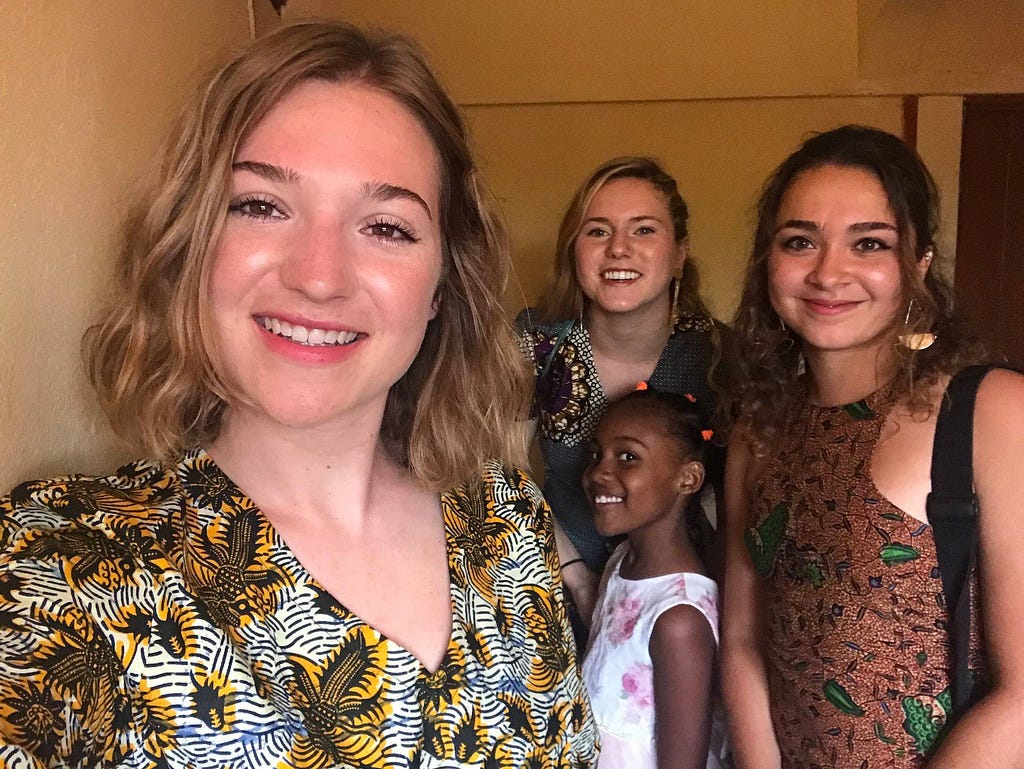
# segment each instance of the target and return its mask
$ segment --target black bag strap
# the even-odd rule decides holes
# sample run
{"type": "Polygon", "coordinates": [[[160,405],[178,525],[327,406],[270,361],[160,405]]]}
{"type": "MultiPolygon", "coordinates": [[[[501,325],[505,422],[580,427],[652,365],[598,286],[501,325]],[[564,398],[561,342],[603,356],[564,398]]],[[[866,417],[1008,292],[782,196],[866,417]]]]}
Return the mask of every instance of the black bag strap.
{"type": "Polygon", "coordinates": [[[938,416],[933,447],[931,470],[931,491],[927,497],[926,508],[936,545],[937,557],[949,619],[952,712],[949,722],[955,721],[971,706],[974,696],[972,675],[969,667],[971,574],[977,559],[979,509],[973,483],[973,419],[976,396],[981,380],[995,366],[979,365],[965,368],[950,380],[938,416]]]}

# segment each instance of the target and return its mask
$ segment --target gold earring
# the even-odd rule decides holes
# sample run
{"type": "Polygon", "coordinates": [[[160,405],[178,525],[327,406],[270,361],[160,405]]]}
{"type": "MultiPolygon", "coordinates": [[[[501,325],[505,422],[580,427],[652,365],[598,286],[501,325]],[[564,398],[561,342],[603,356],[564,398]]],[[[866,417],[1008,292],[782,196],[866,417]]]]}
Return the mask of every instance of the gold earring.
{"type": "Polygon", "coordinates": [[[670,334],[674,329],[678,313],[678,302],[681,278],[673,277],[670,283],[670,297],[669,320],[669,328],[670,334]]]}
{"type": "MultiPolygon", "coordinates": [[[[936,340],[936,334],[929,332],[923,332],[915,333],[911,332],[900,334],[898,338],[899,343],[906,348],[913,351],[918,351],[926,349],[932,346],[936,340]]],[[[908,309],[904,321],[904,328],[909,327],[911,315],[915,300],[911,299],[908,305],[908,309]]],[[[931,256],[926,253],[925,258],[930,260],[931,256]]]]}

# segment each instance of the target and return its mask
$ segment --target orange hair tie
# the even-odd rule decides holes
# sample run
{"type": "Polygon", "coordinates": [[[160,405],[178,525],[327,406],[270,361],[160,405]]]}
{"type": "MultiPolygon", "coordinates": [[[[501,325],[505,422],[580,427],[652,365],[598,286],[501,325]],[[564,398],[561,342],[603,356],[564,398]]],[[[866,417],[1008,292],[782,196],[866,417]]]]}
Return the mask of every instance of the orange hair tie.
{"type": "Polygon", "coordinates": [[[705,441],[710,441],[714,435],[713,430],[708,429],[702,431],[701,434],[705,441]]]}
{"type": "Polygon", "coordinates": [[[644,391],[648,389],[648,383],[645,381],[641,381],[636,384],[635,391],[644,391]]]}

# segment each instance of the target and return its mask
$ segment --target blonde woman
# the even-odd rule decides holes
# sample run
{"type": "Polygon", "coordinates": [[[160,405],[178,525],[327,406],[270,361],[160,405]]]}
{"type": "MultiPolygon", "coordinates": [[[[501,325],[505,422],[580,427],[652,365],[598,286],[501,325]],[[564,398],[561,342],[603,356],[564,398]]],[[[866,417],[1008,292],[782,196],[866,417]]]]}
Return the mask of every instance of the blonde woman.
{"type": "Polygon", "coordinates": [[[166,153],[159,178],[130,234],[119,265],[119,300],[85,340],[90,375],[117,431],[151,457],[103,478],[68,477],[22,484],[0,503],[0,759],[5,765],[378,766],[592,765],[596,742],[560,595],[548,510],[535,487],[515,468],[523,453],[507,440],[522,404],[517,349],[498,302],[507,270],[506,240],[479,188],[461,119],[414,44],[402,37],[366,35],[344,24],[309,22],[282,29],[252,44],[199,89],[166,153]]]}
{"type": "MultiPolygon", "coordinates": [[[[546,474],[544,493],[558,521],[564,576],[578,606],[580,623],[588,626],[598,577],[612,549],[595,527],[580,479],[590,457],[589,443],[597,422],[609,403],[648,382],[656,389],[694,396],[707,415],[715,411],[715,396],[708,379],[717,354],[719,331],[699,296],[696,265],[688,257],[688,210],[675,181],[655,160],[643,157],[622,157],[603,162],[577,190],[561,222],[555,253],[555,278],[537,307],[524,310],[517,319],[535,370],[534,416],[546,474]]],[[[710,487],[720,479],[721,458],[709,457],[710,487]]]]}

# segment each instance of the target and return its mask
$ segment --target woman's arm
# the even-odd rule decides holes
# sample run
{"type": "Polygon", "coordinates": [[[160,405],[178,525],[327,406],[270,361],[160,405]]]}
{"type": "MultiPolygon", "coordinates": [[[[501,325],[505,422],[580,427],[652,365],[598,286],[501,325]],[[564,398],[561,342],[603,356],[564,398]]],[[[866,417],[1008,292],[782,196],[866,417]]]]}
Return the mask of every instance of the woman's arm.
{"type": "Polygon", "coordinates": [[[589,629],[596,601],[598,584],[600,576],[589,568],[556,519],[552,518],[557,551],[562,569],[562,579],[568,591],[584,625],[589,629]]]}
{"type": "Polygon", "coordinates": [[[736,769],[778,769],[782,764],[771,720],[767,679],[762,646],[763,624],[758,596],[758,578],[744,540],[744,532],[750,520],[750,482],[756,463],[741,427],[731,437],[726,467],[724,511],[725,541],[725,572],[722,614],[722,665],[723,693],[728,712],[731,743],[736,769]]]}
{"type": "Polygon", "coordinates": [[[653,688],[657,730],[657,769],[705,769],[710,741],[715,642],[712,630],[704,614],[694,606],[678,605],[663,612],[656,621],[649,646],[653,667],[653,688]]]}
{"type": "Polygon", "coordinates": [[[1019,642],[1024,620],[1024,514],[1019,489],[1024,471],[1024,376],[997,369],[986,376],[979,389],[975,413],[973,454],[975,485],[980,505],[980,580],[986,654],[992,677],[992,690],[967,713],[946,738],[928,765],[929,769],[954,769],[985,766],[1024,767],[1024,645],[1019,642]]]}

